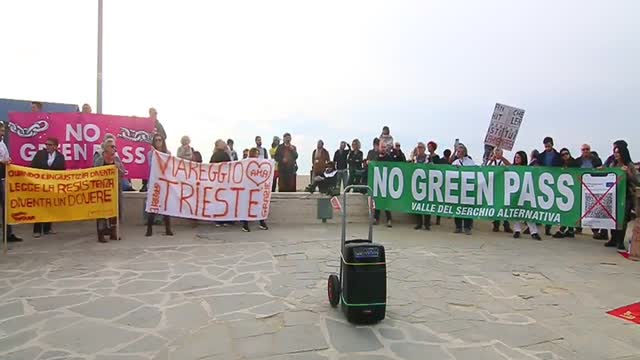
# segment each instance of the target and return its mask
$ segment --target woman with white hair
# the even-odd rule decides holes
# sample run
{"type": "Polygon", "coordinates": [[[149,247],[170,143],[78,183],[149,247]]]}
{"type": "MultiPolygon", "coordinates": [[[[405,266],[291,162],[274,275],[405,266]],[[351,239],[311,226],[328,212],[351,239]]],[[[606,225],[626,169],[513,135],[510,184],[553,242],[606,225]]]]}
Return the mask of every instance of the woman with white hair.
{"type": "Polygon", "coordinates": [[[190,145],[190,138],[187,136],[183,136],[181,139],[181,146],[178,148],[177,153],[177,157],[183,159],[191,161],[193,160],[194,152],[193,148],[190,145]]]}
{"type": "MultiPolygon", "coordinates": [[[[112,134],[110,137],[108,133],[102,145],[102,152],[94,156],[94,166],[96,167],[108,165],[115,165],[118,171],[118,200],[122,199],[122,178],[127,174],[120,159],[116,153],[116,141],[112,134]]],[[[121,208],[121,201],[118,201],[118,217],[97,220],[97,225],[98,241],[102,243],[106,243],[105,235],[109,235],[109,240],[120,240],[117,228],[118,218],[122,219],[121,208]]]]}

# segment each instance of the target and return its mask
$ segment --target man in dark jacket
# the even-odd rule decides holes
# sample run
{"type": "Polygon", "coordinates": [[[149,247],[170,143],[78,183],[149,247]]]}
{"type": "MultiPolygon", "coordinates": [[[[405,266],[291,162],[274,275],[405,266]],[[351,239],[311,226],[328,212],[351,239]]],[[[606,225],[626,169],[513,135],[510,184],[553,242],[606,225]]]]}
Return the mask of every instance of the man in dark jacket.
{"type": "Polygon", "coordinates": [[[577,167],[582,168],[590,169],[597,168],[601,167],[603,164],[597,153],[591,151],[591,148],[589,144],[583,144],[581,148],[581,156],[575,159],[577,167]]]}
{"type": "MultiPolygon", "coordinates": [[[[50,170],[55,170],[60,171],[65,170],[65,160],[63,154],[57,150],[59,143],[58,139],[54,138],[48,138],[46,142],[46,148],[38,151],[35,155],[31,163],[31,168],[50,170]]],[[[33,237],[38,238],[43,235],[54,234],[51,223],[35,223],[33,227],[33,237]]]]}
{"type": "Polygon", "coordinates": [[[563,162],[562,158],[559,153],[554,147],[554,140],[550,137],[545,137],[543,141],[544,151],[540,155],[539,159],[542,166],[557,167],[563,167],[563,162]]]}
{"type": "MultiPolygon", "coordinates": [[[[539,161],[541,166],[558,167],[562,167],[564,163],[562,158],[559,153],[554,147],[554,140],[550,137],[545,137],[543,141],[544,148],[543,152],[539,154],[539,161]]],[[[550,237],[551,234],[551,225],[545,225],[545,234],[550,237]]]]}
{"type": "Polygon", "coordinates": [[[350,147],[346,141],[342,141],[338,150],[334,154],[333,161],[335,165],[337,172],[337,188],[340,189],[343,184],[346,188],[349,178],[349,174],[347,169],[348,165],[347,160],[349,154],[351,150],[350,147]]]}
{"type": "MultiPolygon", "coordinates": [[[[602,166],[602,162],[597,153],[592,151],[589,144],[583,144],[581,147],[581,156],[575,159],[575,166],[581,168],[587,169],[591,169],[598,168],[602,166]]],[[[601,233],[599,229],[592,229],[593,237],[595,239],[606,239],[606,234],[601,233]]],[[[579,234],[582,233],[582,228],[578,227],[575,232],[579,234]]]]}
{"type": "Polygon", "coordinates": [[[401,149],[401,144],[398,142],[395,143],[395,148],[393,148],[390,152],[393,156],[393,161],[404,162],[408,161],[407,160],[405,155],[401,149]]]}

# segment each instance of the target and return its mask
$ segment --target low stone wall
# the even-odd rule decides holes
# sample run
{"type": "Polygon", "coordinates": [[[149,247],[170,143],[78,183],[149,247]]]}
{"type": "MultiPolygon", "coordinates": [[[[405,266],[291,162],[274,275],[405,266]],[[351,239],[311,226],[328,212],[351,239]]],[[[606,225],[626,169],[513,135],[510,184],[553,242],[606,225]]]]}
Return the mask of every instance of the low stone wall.
{"type": "MultiPolygon", "coordinates": [[[[286,223],[305,224],[316,224],[322,222],[317,217],[317,208],[319,199],[328,199],[326,195],[297,192],[295,193],[272,193],[271,206],[268,222],[282,224],[286,223]]],[[[133,224],[138,225],[143,224],[143,211],[146,194],[137,192],[125,192],[123,198],[123,222],[126,224],[133,224]]],[[[351,193],[347,195],[347,214],[349,222],[357,222],[366,223],[367,219],[367,204],[366,197],[360,194],[351,193]]],[[[341,214],[334,210],[332,219],[327,220],[327,222],[334,223],[341,221],[341,214]]],[[[402,217],[409,218],[407,215],[401,215],[400,222],[402,217]]],[[[175,220],[181,222],[186,220],[175,220]]]]}

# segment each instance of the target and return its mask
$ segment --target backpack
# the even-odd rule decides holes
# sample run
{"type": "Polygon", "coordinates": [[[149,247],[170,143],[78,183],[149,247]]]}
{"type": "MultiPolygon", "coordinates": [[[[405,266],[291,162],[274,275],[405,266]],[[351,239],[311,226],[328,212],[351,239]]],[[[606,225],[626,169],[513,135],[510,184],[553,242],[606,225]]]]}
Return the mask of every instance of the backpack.
{"type": "Polygon", "coordinates": [[[195,162],[202,163],[202,156],[200,152],[194,150],[193,153],[193,161],[195,162]]]}

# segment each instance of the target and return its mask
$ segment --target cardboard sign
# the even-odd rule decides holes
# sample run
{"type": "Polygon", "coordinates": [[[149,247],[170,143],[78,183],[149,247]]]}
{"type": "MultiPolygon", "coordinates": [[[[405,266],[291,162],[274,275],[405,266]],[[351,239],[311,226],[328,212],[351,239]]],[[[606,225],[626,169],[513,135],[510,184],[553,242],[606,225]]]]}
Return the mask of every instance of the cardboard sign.
{"type": "Polygon", "coordinates": [[[118,172],[115,166],[107,166],[78,170],[57,171],[34,169],[10,164],[7,168],[7,194],[8,224],[20,224],[42,222],[55,222],[74,221],[116,217],[118,213],[118,172]]]}
{"type": "Polygon", "coordinates": [[[208,164],[197,163],[155,151],[152,155],[149,189],[146,205],[146,212],[207,221],[233,221],[244,220],[251,221],[267,219],[269,213],[274,165],[273,160],[252,158],[239,161],[208,164]]]}
{"type": "Polygon", "coordinates": [[[95,114],[71,113],[9,113],[10,122],[8,128],[10,138],[9,149],[13,164],[29,166],[37,151],[46,147],[46,140],[50,137],[57,138],[60,144],[58,149],[64,156],[67,169],[83,169],[93,167],[93,161],[94,153],[101,151],[101,147],[105,134],[111,134],[116,137],[117,152],[127,172],[128,177],[136,179],[147,179],[149,169],[147,155],[151,148],[151,142],[154,130],[154,121],[149,118],[95,114]]]}
{"type": "Polygon", "coordinates": [[[525,110],[497,103],[496,103],[488,131],[487,132],[484,143],[489,145],[509,151],[512,150],[521,124],[522,122],[525,110]]]}

